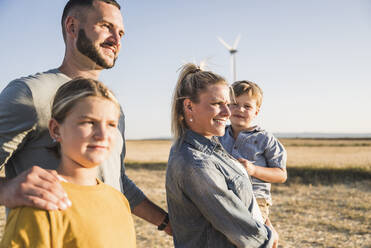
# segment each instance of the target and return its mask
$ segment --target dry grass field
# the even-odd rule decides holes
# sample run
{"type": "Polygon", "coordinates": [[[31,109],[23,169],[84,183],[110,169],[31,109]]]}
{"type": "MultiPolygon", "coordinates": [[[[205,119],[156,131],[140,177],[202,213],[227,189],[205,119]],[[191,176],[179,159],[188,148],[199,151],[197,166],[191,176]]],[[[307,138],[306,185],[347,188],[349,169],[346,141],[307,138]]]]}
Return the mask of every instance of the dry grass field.
{"type": "MultiPolygon", "coordinates": [[[[271,209],[271,219],[280,235],[280,247],[352,247],[371,248],[371,140],[353,139],[336,140],[294,139],[280,139],[288,151],[288,168],[289,180],[284,184],[276,184],[272,186],[272,192],[274,203],[271,209]]],[[[164,188],[165,180],[166,163],[171,142],[167,140],[146,140],[144,141],[127,141],[127,174],[146,194],[149,198],[166,209],[166,193],[164,188]]],[[[172,238],[157,230],[156,227],[134,216],[138,248],[156,247],[161,248],[173,247],[172,238]]],[[[4,224],[4,215],[0,214],[1,223],[4,224]]]]}
{"type": "MultiPolygon", "coordinates": [[[[288,151],[288,168],[289,180],[284,184],[276,184],[272,186],[272,192],[274,203],[271,209],[271,220],[280,233],[280,247],[347,247],[362,248],[371,247],[371,140],[351,139],[338,140],[292,139],[280,139],[288,151]]],[[[152,201],[166,208],[166,195],[164,187],[165,179],[166,162],[172,141],[163,140],[151,141],[127,141],[127,173],[152,201]]],[[[153,226],[135,217],[138,247],[173,247],[171,238],[160,232],[153,226]]]]}

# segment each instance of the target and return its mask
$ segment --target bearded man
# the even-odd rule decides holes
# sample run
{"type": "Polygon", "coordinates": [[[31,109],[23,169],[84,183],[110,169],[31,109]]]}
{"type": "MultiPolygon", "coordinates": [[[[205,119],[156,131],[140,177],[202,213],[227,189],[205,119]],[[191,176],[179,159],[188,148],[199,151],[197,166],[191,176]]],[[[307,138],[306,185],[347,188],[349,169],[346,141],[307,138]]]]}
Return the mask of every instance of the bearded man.
{"type": "MultiPolygon", "coordinates": [[[[61,67],[30,76],[16,79],[9,83],[0,95],[0,167],[5,167],[6,177],[0,178],[0,204],[4,205],[9,208],[20,206],[30,206],[47,210],[66,209],[71,203],[60,184],[55,169],[59,164],[59,159],[49,148],[54,144],[48,133],[48,122],[50,118],[50,106],[56,90],[63,84],[76,77],[82,77],[98,79],[101,70],[113,67],[121,47],[121,40],[124,34],[124,26],[119,4],[114,0],[69,0],[64,9],[62,17],[62,29],[65,46],[65,54],[61,67]]],[[[124,117],[122,113],[119,126],[120,134],[117,138],[122,145],[105,163],[100,166],[100,178],[106,183],[122,191],[128,200],[134,214],[158,226],[159,230],[164,230],[171,235],[171,228],[168,222],[167,213],[148,199],[143,193],[126,175],[123,161],[125,154],[124,129],[124,117]]]]}

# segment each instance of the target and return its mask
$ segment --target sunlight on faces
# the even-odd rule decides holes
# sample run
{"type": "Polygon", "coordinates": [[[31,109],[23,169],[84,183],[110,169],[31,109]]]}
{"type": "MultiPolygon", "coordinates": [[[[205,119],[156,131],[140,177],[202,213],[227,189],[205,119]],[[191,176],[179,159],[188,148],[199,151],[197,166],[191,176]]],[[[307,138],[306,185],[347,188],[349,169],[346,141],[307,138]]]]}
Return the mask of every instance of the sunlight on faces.
{"type": "Polygon", "coordinates": [[[243,128],[247,128],[251,127],[253,121],[258,114],[259,113],[259,109],[257,105],[256,99],[253,98],[247,94],[243,94],[235,98],[236,103],[231,103],[230,105],[231,115],[230,120],[233,127],[243,128]]]}
{"type": "Polygon", "coordinates": [[[83,54],[88,57],[99,66],[104,69],[113,68],[121,47],[121,39],[124,34],[123,18],[120,11],[116,6],[106,3],[97,0],[94,4],[94,8],[90,8],[86,9],[86,13],[84,19],[81,23],[76,43],[77,49],[83,54]]]}
{"type": "Polygon", "coordinates": [[[192,122],[188,122],[190,129],[197,133],[209,138],[213,136],[223,136],[225,131],[225,126],[228,119],[230,115],[230,111],[228,105],[230,102],[230,91],[228,86],[224,84],[220,83],[218,84],[210,85],[205,92],[200,93],[199,98],[199,102],[195,103],[188,99],[185,100],[185,109],[193,120],[192,122]],[[191,109],[188,108],[188,104],[190,104],[191,109]]]}
{"type": "Polygon", "coordinates": [[[118,135],[117,128],[119,116],[119,109],[117,105],[111,101],[101,97],[86,97],[77,102],[77,103],[70,111],[63,122],[58,124],[60,138],[58,140],[61,146],[62,162],[64,166],[71,165],[79,167],[90,168],[97,166],[107,158],[114,146],[115,135],[118,135]]]}

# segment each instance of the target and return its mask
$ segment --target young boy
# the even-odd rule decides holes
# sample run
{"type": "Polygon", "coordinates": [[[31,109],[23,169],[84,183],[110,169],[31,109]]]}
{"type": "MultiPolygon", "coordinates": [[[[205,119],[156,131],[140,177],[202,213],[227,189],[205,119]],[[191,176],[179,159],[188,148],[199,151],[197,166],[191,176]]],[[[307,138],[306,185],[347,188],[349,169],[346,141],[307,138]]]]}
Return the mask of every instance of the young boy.
{"type": "Polygon", "coordinates": [[[235,96],[235,102],[230,105],[231,115],[230,119],[231,125],[226,127],[225,135],[220,138],[221,143],[229,153],[243,164],[252,179],[253,190],[265,222],[267,221],[269,213],[269,208],[272,204],[270,189],[271,189],[271,183],[281,183],[285,182],[287,178],[286,165],[287,154],[283,146],[274,136],[257,125],[253,125],[253,121],[258,114],[262,103],[263,92],[257,84],[247,81],[238,81],[232,85],[235,96]]]}

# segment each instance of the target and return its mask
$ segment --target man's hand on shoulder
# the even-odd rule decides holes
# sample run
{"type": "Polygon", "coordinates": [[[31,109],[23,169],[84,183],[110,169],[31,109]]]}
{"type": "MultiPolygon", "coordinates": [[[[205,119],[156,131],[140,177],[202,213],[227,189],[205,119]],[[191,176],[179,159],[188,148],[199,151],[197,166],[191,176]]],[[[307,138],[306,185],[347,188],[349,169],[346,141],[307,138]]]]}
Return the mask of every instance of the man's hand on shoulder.
{"type": "Polygon", "coordinates": [[[13,179],[3,181],[0,185],[0,203],[8,208],[12,208],[20,206],[29,206],[47,210],[55,210],[59,209],[63,210],[72,205],[60,183],[56,171],[43,169],[37,166],[33,166],[33,167],[23,172],[13,179]]]}

